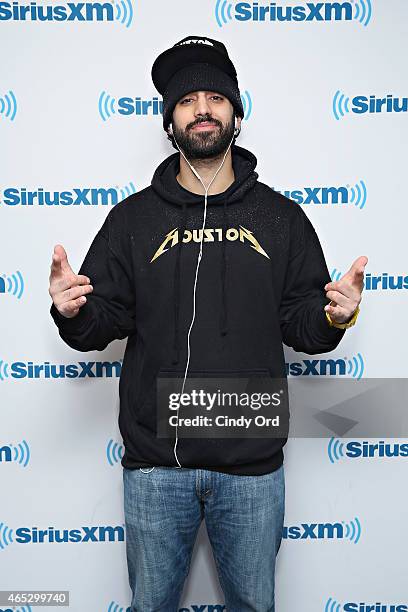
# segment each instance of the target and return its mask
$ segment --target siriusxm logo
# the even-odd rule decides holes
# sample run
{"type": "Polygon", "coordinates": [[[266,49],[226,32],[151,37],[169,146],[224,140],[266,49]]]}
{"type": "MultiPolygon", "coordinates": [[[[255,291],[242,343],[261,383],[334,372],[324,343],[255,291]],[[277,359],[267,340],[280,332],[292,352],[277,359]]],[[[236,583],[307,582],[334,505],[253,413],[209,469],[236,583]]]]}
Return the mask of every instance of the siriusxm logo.
{"type": "Polygon", "coordinates": [[[101,118],[105,121],[113,115],[117,114],[126,116],[131,115],[143,116],[152,115],[158,115],[162,114],[163,105],[163,101],[158,99],[156,96],[151,99],[143,100],[139,97],[134,98],[128,97],[122,97],[117,100],[104,91],[99,95],[98,108],[101,118]]]}
{"type": "MultiPolygon", "coordinates": [[[[145,116],[151,115],[156,116],[162,114],[163,108],[163,101],[154,96],[152,99],[143,99],[139,97],[134,98],[130,97],[122,97],[117,99],[103,90],[99,97],[98,104],[98,110],[100,116],[104,122],[115,115],[130,116],[128,115],[145,116]]],[[[246,89],[241,95],[244,113],[244,119],[248,120],[252,112],[252,100],[249,92],[246,89]]]]}
{"type": "Polygon", "coordinates": [[[216,0],[215,7],[215,16],[218,26],[222,27],[232,21],[244,22],[248,21],[277,23],[282,22],[349,21],[353,20],[367,26],[371,19],[372,13],[371,0],[359,0],[344,2],[308,2],[296,5],[285,5],[281,2],[260,3],[256,1],[250,2],[237,2],[233,3],[228,0],[216,0]]]}
{"type": "Polygon", "coordinates": [[[253,106],[252,99],[250,94],[246,89],[241,96],[242,106],[243,104],[244,118],[246,120],[248,120],[252,112],[252,104],[253,106]]]}
{"type": "MultiPolygon", "coordinates": [[[[374,276],[370,273],[365,273],[364,280],[364,289],[368,291],[383,290],[395,290],[408,289],[408,276],[396,275],[391,275],[385,272],[381,274],[374,276]]],[[[332,281],[339,281],[343,274],[335,268],[330,273],[332,281]]]]}
{"type": "Polygon", "coordinates": [[[121,187],[102,188],[98,187],[74,188],[70,190],[58,191],[49,191],[42,187],[37,188],[35,191],[31,191],[24,187],[9,187],[3,190],[3,196],[0,192],[0,203],[10,206],[52,206],[83,205],[87,206],[110,205],[115,205],[122,200],[136,192],[136,187],[131,180],[128,185],[121,187]]]}
{"type": "Polygon", "coordinates": [[[332,111],[336,120],[340,120],[345,114],[352,113],[358,114],[373,113],[399,113],[408,111],[408,97],[398,97],[388,94],[382,98],[378,98],[374,95],[367,96],[361,95],[356,96],[351,99],[351,107],[350,104],[350,98],[337,90],[333,98],[332,105],[332,111]]]}
{"type": "Polygon", "coordinates": [[[27,467],[30,459],[30,450],[26,440],[24,440],[16,445],[11,444],[2,446],[0,446],[0,463],[10,462],[14,462],[18,463],[21,467],[27,467]]]}
{"type": "Polygon", "coordinates": [[[375,443],[371,443],[365,440],[355,440],[343,442],[333,436],[328,443],[327,451],[331,464],[346,458],[354,459],[359,458],[367,459],[378,458],[383,458],[408,457],[408,443],[387,443],[381,440],[375,443]]]}
{"type": "Polygon", "coordinates": [[[14,121],[16,115],[17,109],[17,102],[14,94],[10,89],[9,92],[4,95],[6,96],[0,96],[0,119],[2,115],[11,121],[14,121]]]}
{"type": "Polygon", "coordinates": [[[297,362],[286,362],[286,372],[288,376],[350,376],[359,380],[362,376],[364,371],[364,362],[361,353],[358,353],[350,359],[345,357],[336,359],[307,359],[297,362]]]}
{"type": "Polygon", "coordinates": [[[125,608],[121,606],[114,601],[111,601],[108,607],[107,612],[131,612],[131,608],[129,607],[125,608]]]}
{"type": "Polygon", "coordinates": [[[26,362],[13,362],[10,364],[0,359],[0,381],[4,381],[9,378],[18,379],[37,379],[94,378],[105,378],[120,377],[123,358],[117,361],[89,362],[81,362],[69,364],[52,364],[48,361],[42,363],[26,362]]]}
{"type": "Polygon", "coordinates": [[[49,21],[53,22],[80,21],[117,21],[128,28],[131,24],[133,20],[133,6],[131,0],[123,0],[117,1],[113,0],[112,2],[68,2],[65,4],[39,4],[33,1],[28,4],[24,4],[17,1],[10,2],[0,1],[0,21],[49,21]]]}
{"type": "Polygon", "coordinates": [[[359,540],[361,536],[361,525],[359,519],[355,517],[356,518],[348,522],[322,523],[303,523],[298,525],[284,526],[283,531],[283,539],[289,539],[347,539],[356,544],[359,540]]]}
{"type": "Polygon", "coordinates": [[[116,442],[111,438],[108,442],[106,449],[106,454],[107,460],[110,466],[118,465],[123,457],[124,449],[123,445],[116,442]]]}
{"type": "Polygon", "coordinates": [[[0,274],[0,294],[10,293],[18,299],[21,299],[24,289],[24,281],[20,271],[18,271],[10,275],[0,274]]]}
{"type": "Polygon", "coordinates": [[[324,612],[408,612],[408,604],[393,604],[377,602],[372,603],[362,602],[349,602],[342,604],[339,603],[334,599],[330,597],[326,603],[324,610],[324,612]]]}
{"type": "Polygon", "coordinates": [[[13,529],[0,522],[0,550],[4,550],[8,546],[13,543],[22,544],[31,544],[81,542],[123,542],[125,535],[125,528],[124,524],[115,526],[84,526],[74,529],[57,529],[51,526],[46,529],[40,529],[37,527],[18,527],[15,531],[15,535],[13,529]]]}
{"type": "Polygon", "coordinates": [[[351,204],[361,209],[365,206],[367,198],[367,189],[364,181],[360,180],[355,184],[336,187],[332,186],[318,187],[305,187],[293,190],[280,190],[273,188],[276,191],[284,195],[297,203],[306,205],[313,204],[321,205],[330,204],[336,205],[351,204]]]}

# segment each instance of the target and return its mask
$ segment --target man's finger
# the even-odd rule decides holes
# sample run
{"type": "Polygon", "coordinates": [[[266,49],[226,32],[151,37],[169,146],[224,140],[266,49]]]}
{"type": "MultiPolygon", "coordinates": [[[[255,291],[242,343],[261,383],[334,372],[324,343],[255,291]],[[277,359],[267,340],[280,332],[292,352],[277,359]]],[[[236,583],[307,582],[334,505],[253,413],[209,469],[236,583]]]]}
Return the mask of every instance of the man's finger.
{"type": "Polygon", "coordinates": [[[60,256],[54,253],[53,253],[52,257],[51,268],[51,277],[54,277],[62,275],[61,260],[60,256]]]}
{"type": "Polygon", "coordinates": [[[363,280],[365,266],[367,265],[368,259],[366,256],[360,256],[354,261],[352,265],[343,278],[349,277],[352,283],[358,284],[362,282],[363,280]]]}
{"type": "Polygon", "coordinates": [[[72,317],[76,316],[80,309],[87,301],[85,296],[81,296],[76,299],[64,303],[64,308],[56,307],[62,315],[68,318],[72,318],[72,317]]]}
{"type": "Polygon", "coordinates": [[[349,302],[349,298],[346,296],[337,291],[329,291],[327,292],[326,293],[326,297],[336,304],[340,305],[338,306],[346,307],[349,302]]]}
{"type": "Polygon", "coordinates": [[[339,281],[334,281],[326,284],[324,288],[326,292],[329,291],[337,291],[343,295],[349,298],[353,298],[355,295],[355,288],[342,279],[339,281]]]}
{"type": "Polygon", "coordinates": [[[64,292],[80,287],[86,289],[93,288],[90,284],[90,278],[84,275],[64,274],[60,275],[55,277],[54,278],[50,277],[50,284],[53,288],[54,292],[61,294],[64,292]]]}
{"type": "Polygon", "coordinates": [[[349,270],[343,275],[339,281],[334,281],[327,283],[324,287],[325,291],[332,290],[337,290],[349,297],[352,297],[354,288],[357,287],[360,293],[364,287],[364,272],[368,259],[366,256],[359,256],[353,263],[349,270]]]}
{"type": "Polygon", "coordinates": [[[85,285],[91,283],[90,278],[84,275],[76,275],[78,285],[85,285]]]}
{"type": "Polygon", "coordinates": [[[62,272],[65,273],[69,272],[73,272],[73,271],[68,261],[67,254],[63,246],[59,244],[54,247],[54,254],[58,255],[58,256],[60,260],[60,267],[62,272]]]}
{"type": "Polygon", "coordinates": [[[326,306],[325,305],[324,309],[334,320],[338,320],[339,321],[343,318],[347,317],[348,315],[347,311],[342,307],[338,305],[332,306],[334,305],[330,304],[326,306]]]}
{"type": "Polygon", "coordinates": [[[93,292],[93,287],[89,283],[85,285],[76,285],[68,287],[66,290],[60,292],[58,296],[58,300],[60,301],[60,304],[69,304],[78,300],[78,304],[82,302],[81,297],[89,294],[93,292]]]}

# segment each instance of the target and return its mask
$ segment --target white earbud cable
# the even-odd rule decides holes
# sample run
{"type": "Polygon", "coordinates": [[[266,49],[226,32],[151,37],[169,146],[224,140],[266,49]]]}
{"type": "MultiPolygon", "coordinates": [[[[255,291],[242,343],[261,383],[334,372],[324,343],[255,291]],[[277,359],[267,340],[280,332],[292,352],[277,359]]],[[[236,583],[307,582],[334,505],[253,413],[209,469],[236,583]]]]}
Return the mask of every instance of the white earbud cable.
{"type": "MultiPolygon", "coordinates": [[[[196,308],[196,291],[198,275],[198,272],[202,256],[204,230],[206,221],[207,203],[207,195],[210,187],[224,163],[227,154],[235,137],[235,133],[225,153],[221,164],[214,175],[208,186],[206,188],[200,176],[193,166],[190,163],[179,147],[173,132],[172,135],[179,151],[186,161],[195,175],[200,181],[203,186],[205,191],[204,210],[203,222],[200,239],[200,248],[198,256],[195,277],[193,293],[193,315],[187,337],[187,351],[188,349],[187,361],[181,393],[183,393],[190,359],[190,334],[195,320],[196,308]]],[[[179,468],[182,467],[177,456],[176,449],[178,441],[178,436],[177,432],[178,426],[178,420],[179,408],[177,408],[177,413],[176,436],[174,450],[175,457],[179,468]]],[[[183,236],[179,236],[179,240],[183,240],[183,236]]]]}
{"type": "MultiPolygon", "coordinates": [[[[190,359],[190,334],[195,320],[196,308],[196,291],[199,268],[202,256],[204,229],[205,229],[207,206],[207,195],[210,187],[224,163],[226,157],[234,139],[238,135],[234,131],[234,135],[225,153],[221,164],[207,187],[206,188],[200,176],[193,166],[190,163],[178,145],[173,132],[172,133],[175,143],[180,153],[184,158],[194,174],[199,179],[205,190],[204,211],[203,222],[200,239],[200,248],[197,260],[193,293],[193,315],[187,336],[187,363],[185,371],[181,393],[183,393],[190,359]]],[[[179,407],[177,407],[177,414],[176,435],[174,449],[174,454],[178,465],[174,467],[182,468],[177,455],[176,449],[178,441],[178,432],[179,407]]],[[[143,471],[143,467],[139,469],[146,474],[154,469],[153,467],[147,471],[143,471]]],[[[179,240],[183,240],[183,236],[179,236],[179,240]]]]}

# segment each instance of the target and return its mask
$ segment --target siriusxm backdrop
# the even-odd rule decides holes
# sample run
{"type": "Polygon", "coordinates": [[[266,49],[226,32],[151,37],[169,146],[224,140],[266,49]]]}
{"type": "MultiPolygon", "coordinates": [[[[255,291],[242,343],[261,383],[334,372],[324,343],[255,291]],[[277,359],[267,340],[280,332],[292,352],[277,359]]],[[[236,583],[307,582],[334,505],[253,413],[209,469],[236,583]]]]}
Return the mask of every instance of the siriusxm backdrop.
{"type": "MultiPolygon", "coordinates": [[[[290,1],[264,2],[125,0],[101,3],[52,1],[2,0],[0,4],[0,170],[1,251],[0,256],[1,349],[0,354],[0,589],[70,590],[70,609],[76,612],[124,612],[129,606],[122,493],[122,441],[117,427],[119,374],[126,341],[115,341],[105,351],[80,354],[63,343],[49,314],[48,278],[54,244],[62,243],[76,272],[111,206],[149,184],[156,165],[173,151],[161,127],[161,101],[149,77],[152,64],[159,52],[191,33],[223,39],[236,66],[246,115],[238,143],[257,155],[260,180],[291,197],[294,206],[302,206],[317,229],[333,279],[344,273],[359,255],[369,256],[360,318],[330,357],[337,360],[327,367],[327,355],[309,357],[286,349],[289,376],[404,377],[408,278],[406,241],[407,44],[408,3],[404,0],[356,0],[342,3],[290,1]]],[[[408,610],[405,439],[384,440],[395,450],[390,457],[362,450],[377,440],[291,439],[285,447],[286,483],[286,526],[277,566],[277,611],[282,612],[404,612],[408,610]]],[[[223,611],[223,602],[204,522],[197,540],[190,573],[180,606],[183,612],[223,611]]]]}

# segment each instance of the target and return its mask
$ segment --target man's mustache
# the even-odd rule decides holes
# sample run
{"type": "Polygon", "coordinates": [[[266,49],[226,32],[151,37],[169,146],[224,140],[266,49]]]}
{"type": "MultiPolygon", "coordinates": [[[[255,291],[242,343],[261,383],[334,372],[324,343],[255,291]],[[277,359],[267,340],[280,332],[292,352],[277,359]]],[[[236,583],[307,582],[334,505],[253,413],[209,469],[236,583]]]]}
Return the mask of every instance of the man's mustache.
{"type": "Polygon", "coordinates": [[[189,130],[192,129],[196,126],[201,124],[202,123],[209,123],[212,125],[214,125],[220,127],[220,123],[211,119],[205,119],[196,122],[192,124],[188,127],[189,130]]]}

